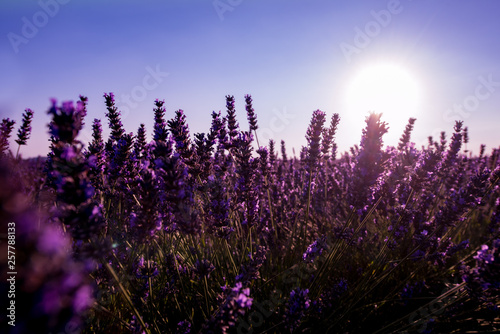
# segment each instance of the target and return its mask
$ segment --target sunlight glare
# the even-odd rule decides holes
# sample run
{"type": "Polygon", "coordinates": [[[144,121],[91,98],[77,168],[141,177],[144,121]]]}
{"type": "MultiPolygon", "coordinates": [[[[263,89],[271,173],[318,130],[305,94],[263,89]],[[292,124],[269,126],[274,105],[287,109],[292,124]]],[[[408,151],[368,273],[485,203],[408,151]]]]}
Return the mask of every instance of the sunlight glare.
{"type": "MultiPolygon", "coordinates": [[[[419,88],[414,76],[403,67],[393,64],[380,64],[364,68],[357,73],[347,87],[345,106],[347,112],[355,123],[359,124],[359,120],[364,120],[370,111],[372,111],[383,114],[382,120],[388,123],[390,128],[388,135],[391,137],[397,138],[402,132],[409,118],[418,116],[420,95],[419,88]]],[[[393,140],[389,144],[394,145],[393,140]]]]}

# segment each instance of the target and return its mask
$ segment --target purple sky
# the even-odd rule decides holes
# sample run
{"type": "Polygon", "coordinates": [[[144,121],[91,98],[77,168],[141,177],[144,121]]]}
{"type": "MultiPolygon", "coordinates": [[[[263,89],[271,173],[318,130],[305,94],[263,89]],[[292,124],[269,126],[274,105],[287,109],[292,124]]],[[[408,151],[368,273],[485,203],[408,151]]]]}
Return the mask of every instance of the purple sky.
{"type": "MultiPolygon", "coordinates": [[[[87,142],[92,119],[99,118],[106,124],[103,92],[115,92],[127,132],[136,132],[140,123],[145,123],[149,135],[152,129],[154,99],[166,100],[167,118],[171,118],[177,108],[185,111],[192,134],[209,130],[211,111],[225,111],[225,95],[234,95],[241,129],[248,129],[244,107],[244,94],[252,94],[260,128],[259,137],[261,144],[267,139],[285,140],[290,151],[294,146],[297,154],[306,143],[305,134],[313,109],[325,110],[329,118],[335,112],[341,116],[337,139],[341,152],[359,143],[365,114],[348,115],[344,107],[345,88],[358,70],[378,62],[395,63],[410,70],[422,88],[418,115],[402,114],[402,118],[417,117],[413,139],[420,147],[431,134],[436,138],[442,129],[451,135],[455,119],[462,119],[469,128],[469,149],[477,153],[482,142],[489,148],[498,147],[500,116],[500,37],[500,1],[407,0],[395,1],[277,1],[273,0],[91,1],[46,0],[36,1],[3,0],[0,5],[0,115],[17,121],[11,144],[12,151],[18,150],[14,141],[25,107],[35,111],[32,137],[21,151],[24,157],[44,155],[48,152],[47,115],[50,99],[77,100],[81,93],[89,98],[87,125],[80,139],[87,142]],[[346,45],[356,49],[355,53],[347,54],[346,45]]],[[[395,145],[405,126],[404,122],[394,122],[385,143],[395,145]]]]}

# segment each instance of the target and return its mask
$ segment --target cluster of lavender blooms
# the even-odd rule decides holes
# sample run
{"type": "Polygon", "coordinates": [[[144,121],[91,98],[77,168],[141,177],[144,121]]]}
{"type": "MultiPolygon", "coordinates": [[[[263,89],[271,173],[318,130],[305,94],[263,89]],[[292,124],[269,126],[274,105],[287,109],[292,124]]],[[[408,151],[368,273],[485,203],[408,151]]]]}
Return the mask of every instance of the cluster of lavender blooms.
{"type": "Polygon", "coordinates": [[[0,156],[4,156],[5,152],[9,145],[8,141],[12,131],[15,124],[15,121],[8,118],[2,119],[2,123],[0,127],[0,156]]]}
{"type": "Polygon", "coordinates": [[[286,309],[284,317],[284,322],[287,326],[284,326],[292,332],[299,327],[302,319],[310,305],[311,301],[308,296],[309,290],[298,288],[290,292],[290,297],[286,305],[286,309]]]}
{"type": "Polygon", "coordinates": [[[1,273],[0,291],[3,297],[1,305],[3,310],[14,309],[13,318],[1,317],[0,326],[2,333],[56,333],[68,331],[74,332],[85,325],[85,319],[87,312],[94,303],[93,285],[84,264],[73,259],[70,236],[64,233],[60,225],[50,223],[48,214],[36,206],[25,192],[21,183],[16,181],[22,176],[4,160],[0,158],[0,220],[2,224],[2,232],[14,231],[14,237],[0,243],[3,260],[0,265],[1,273]],[[7,254],[13,255],[7,263],[7,254]]]}
{"type": "MultiPolygon", "coordinates": [[[[417,120],[410,118],[397,147],[384,147],[383,137],[389,129],[381,114],[368,114],[359,145],[340,155],[334,138],[341,121],[339,114],[314,110],[299,157],[288,157],[285,141],[260,143],[256,131],[259,126],[251,95],[244,96],[248,128],[238,123],[234,96],[226,96],[225,112],[213,112],[208,132],[191,134],[188,123],[189,113],[182,110],[168,111],[164,100],[153,101],[153,129],[140,124],[136,132],[126,132],[112,93],[104,94],[105,118],[91,121],[92,139],[86,146],[78,138],[87,114],[87,98],[81,96],[77,103],[53,101],[49,111],[50,152],[42,167],[19,158],[20,146],[28,144],[34,112],[27,108],[18,131],[18,155],[9,152],[9,140],[16,122],[4,118],[0,128],[0,159],[11,171],[9,178],[30,205],[48,210],[48,215],[38,218],[19,209],[11,218],[19,223],[19,240],[27,245],[26,252],[41,262],[19,261],[25,272],[36,271],[27,296],[26,313],[46,321],[47,328],[60,330],[69,324],[78,324],[81,333],[164,333],[359,332],[395,332],[407,330],[447,331],[462,328],[472,313],[490,322],[472,324],[488,330],[498,325],[498,271],[500,230],[499,149],[487,154],[483,145],[475,158],[463,146],[469,142],[468,130],[458,121],[448,142],[445,132],[419,149],[410,139],[417,120]],[[46,302],[45,295],[61,299],[57,305],[46,302]],[[103,138],[103,125],[108,123],[110,136],[103,138]],[[58,294],[51,290],[55,286],[62,287],[58,294]]],[[[3,212],[10,210],[2,193],[3,212]]]]}
{"type": "Polygon", "coordinates": [[[328,245],[325,235],[308,246],[306,251],[302,256],[304,261],[307,262],[312,262],[324,252],[322,251],[328,250],[328,245]]]}
{"type": "Polygon", "coordinates": [[[467,289],[472,296],[486,302],[486,305],[497,311],[500,306],[500,239],[495,239],[491,247],[491,248],[487,245],[482,245],[481,248],[474,257],[477,265],[471,268],[467,267],[464,274],[464,280],[467,285],[467,289]]]}
{"type": "Polygon", "coordinates": [[[243,283],[239,282],[232,288],[223,286],[223,293],[218,298],[222,304],[219,309],[219,312],[212,316],[204,325],[202,331],[207,334],[218,333],[229,333],[231,328],[234,328],[239,317],[245,314],[245,311],[252,306],[252,298],[250,298],[250,288],[243,288],[243,283]]]}
{"type": "Polygon", "coordinates": [[[51,135],[51,149],[47,163],[47,175],[51,185],[57,194],[56,205],[54,211],[53,218],[61,222],[63,226],[69,230],[75,243],[75,251],[77,255],[81,253],[83,258],[98,258],[100,253],[106,252],[107,243],[98,236],[105,227],[105,221],[102,211],[102,207],[94,199],[94,191],[89,174],[90,165],[82,153],[82,143],[75,139],[84,124],[83,120],[86,114],[86,98],[82,96],[75,107],[72,102],[65,102],[59,107],[56,100],[52,100],[52,107],[48,112],[52,117],[52,121],[49,125],[49,131],[51,135]]]}
{"type": "MultiPolygon", "coordinates": [[[[18,130],[17,138],[15,141],[18,145],[16,156],[16,160],[19,156],[19,152],[21,147],[27,145],[27,142],[30,137],[32,128],[31,123],[34,116],[34,112],[29,108],[24,111],[22,123],[18,130]]],[[[8,140],[15,125],[15,121],[8,118],[4,118],[0,127],[0,158],[4,155],[9,145],[8,140]]]]}

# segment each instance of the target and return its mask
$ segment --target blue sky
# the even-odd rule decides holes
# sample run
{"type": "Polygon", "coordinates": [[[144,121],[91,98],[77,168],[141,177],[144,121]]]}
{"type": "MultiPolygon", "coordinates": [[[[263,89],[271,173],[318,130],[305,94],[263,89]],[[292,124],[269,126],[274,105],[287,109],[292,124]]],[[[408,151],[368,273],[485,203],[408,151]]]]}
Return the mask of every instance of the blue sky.
{"type": "MultiPolygon", "coordinates": [[[[3,0],[0,5],[0,116],[17,120],[16,133],[25,107],[35,110],[32,139],[20,150],[24,157],[45,155],[48,149],[47,112],[52,96],[60,101],[77,100],[81,93],[89,98],[87,125],[80,138],[87,140],[92,119],[99,118],[106,124],[103,92],[113,92],[123,113],[123,122],[127,132],[136,132],[140,123],[145,123],[149,134],[152,129],[154,99],[165,99],[168,119],[179,109],[184,109],[192,134],[209,130],[211,111],[225,111],[225,95],[234,95],[241,129],[248,129],[244,107],[244,94],[252,94],[258,118],[261,145],[267,138],[284,139],[290,151],[294,146],[297,154],[305,143],[305,133],[313,110],[322,109],[329,117],[336,112],[341,116],[337,139],[341,152],[359,142],[367,111],[353,112],[345,102],[346,88],[360,70],[377,63],[395,64],[408,70],[420,87],[418,107],[403,109],[398,117],[388,117],[390,131],[386,137],[386,144],[395,145],[405,125],[404,120],[411,116],[417,117],[413,139],[419,146],[425,144],[429,135],[436,137],[443,130],[451,135],[455,119],[464,120],[469,129],[469,149],[477,153],[482,142],[490,149],[498,147],[500,116],[500,38],[499,1],[406,0],[376,1],[260,0],[107,1],[49,0],[33,1],[3,0]]],[[[11,149],[15,152],[17,148],[13,134],[11,149]]],[[[359,98],[363,99],[363,91],[359,91],[359,98]]]]}

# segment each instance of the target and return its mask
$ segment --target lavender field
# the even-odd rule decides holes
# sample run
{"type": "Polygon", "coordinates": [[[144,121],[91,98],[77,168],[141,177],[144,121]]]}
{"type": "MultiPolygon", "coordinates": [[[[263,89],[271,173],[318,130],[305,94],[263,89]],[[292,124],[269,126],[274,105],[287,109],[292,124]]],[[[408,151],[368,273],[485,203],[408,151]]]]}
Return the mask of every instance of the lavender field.
{"type": "Polygon", "coordinates": [[[146,129],[143,124],[133,133],[124,128],[112,93],[103,95],[107,112],[102,119],[86,119],[88,99],[82,96],[76,103],[54,101],[49,110],[50,152],[45,159],[21,159],[23,146],[29,144],[31,128],[38,116],[28,109],[18,120],[3,119],[0,137],[1,169],[1,295],[15,294],[15,311],[9,313],[9,300],[3,302],[2,332],[15,333],[432,333],[483,333],[500,331],[500,178],[499,150],[481,147],[479,156],[467,151],[468,129],[459,121],[439,138],[429,137],[427,147],[416,147],[410,138],[417,121],[411,117],[397,147],[384,147],[383,139],[388,127],[382,114],[370,113],[359,144],[344,153],[337,152],[336,131],[343,125],[339,115],[315,110],[305,135],[307,144],[296,158],[287,156],[286,142],[260,142],[256,135],[259,123],[249,95],[244,96],[246,110],[236,110],[234,96],[226,96],[226,111],[212,113],[212,122],[205,133],[189,133],[189,116],[181,110],[167,115],[164,101],[156,100],[149,115],[154,119],[154,129],[146,129]],[[86,146],[78,138],[83,127],[92,128],[93,140],[86,146]],[[248,124],[237,124],[236,113],[247,114],[248,124]],[[17,147],[9,147],[9,140],[17,126],[17,147]],[[105,124],[110,128],[110,138],[102,138],[105,124]]]}

